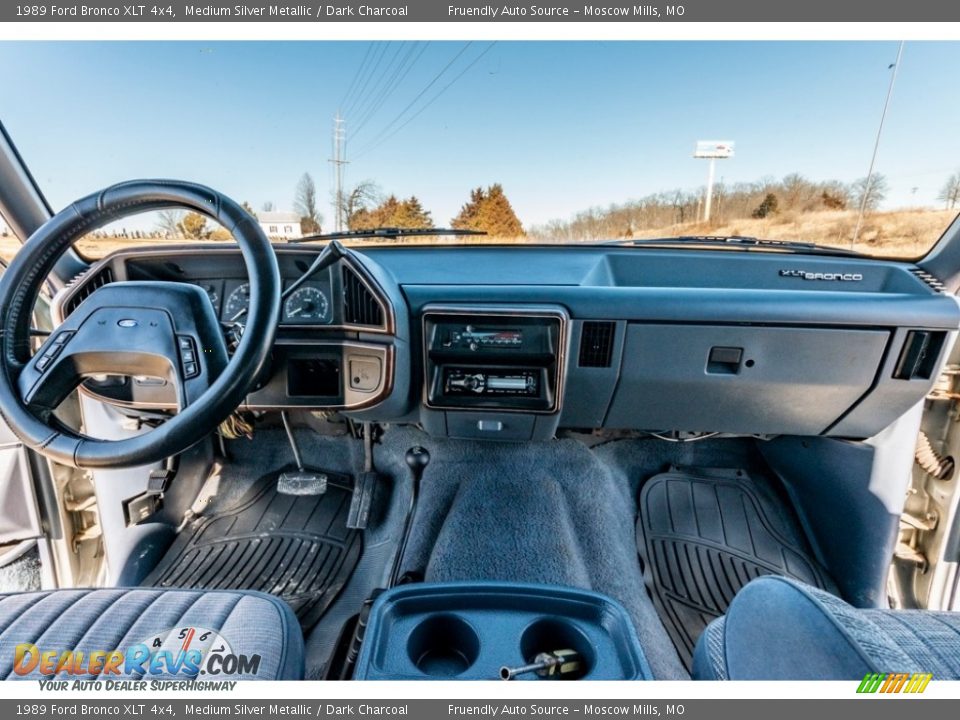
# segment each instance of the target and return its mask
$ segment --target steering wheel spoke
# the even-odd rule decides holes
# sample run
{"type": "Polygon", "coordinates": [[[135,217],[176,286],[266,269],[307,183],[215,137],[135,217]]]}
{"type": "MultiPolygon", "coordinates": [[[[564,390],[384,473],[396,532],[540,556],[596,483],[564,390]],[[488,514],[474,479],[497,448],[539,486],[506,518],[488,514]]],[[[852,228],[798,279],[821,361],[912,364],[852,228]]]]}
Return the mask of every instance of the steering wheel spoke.
{"type": "Polygon", "coordinates": [[[43,414],[54,410],[84,378],[100,375],[150,376],[162,379],[175,386],[181,411],[198,400],[227,364],[225,344],[208,298],[200,288],[188,284],[145,282],[120,282],[100,288],[69,317],[43,345],[21,373],[18,382],[23,401],[36,413],[43,414]],[[129,299],[136,297],[143,304],[129,305],[129,299]]]}

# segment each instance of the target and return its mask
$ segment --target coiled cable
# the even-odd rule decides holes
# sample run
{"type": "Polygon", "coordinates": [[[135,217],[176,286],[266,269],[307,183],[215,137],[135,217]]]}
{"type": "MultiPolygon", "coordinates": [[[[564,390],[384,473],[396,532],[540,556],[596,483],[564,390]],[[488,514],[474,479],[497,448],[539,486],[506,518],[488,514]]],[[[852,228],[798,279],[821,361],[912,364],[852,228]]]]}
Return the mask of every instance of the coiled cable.
{"type": "Polygon", "coordinates": [[[947,480],[952,477],[955,466],[954,458],[948,456],[944,457],[935,451],[926,433],[921,431],[918,436],[915,454],[916,463],[927,473],[940,480],[947,480]]]}

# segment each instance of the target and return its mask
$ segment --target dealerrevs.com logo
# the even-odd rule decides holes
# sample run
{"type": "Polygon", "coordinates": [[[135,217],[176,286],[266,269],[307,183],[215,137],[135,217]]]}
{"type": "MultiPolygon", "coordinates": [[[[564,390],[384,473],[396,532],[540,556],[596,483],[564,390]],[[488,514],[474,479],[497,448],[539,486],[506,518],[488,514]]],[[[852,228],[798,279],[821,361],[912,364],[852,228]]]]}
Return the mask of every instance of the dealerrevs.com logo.
{"type": "Polygon", "coordinates": [[[215,631],[200,627],[189,626],[167,630],[123,649],[81,651],[77,650],[43,648],[31,643],[18,643],[14,650],[14,674],[21,676],[35,675],[86,678],[116,676],[133,677],[172,676],[195,678],[199,675],[220,676],[257,675],[261,660],[261,655],[235,654],[226,640],[215,631]]]}

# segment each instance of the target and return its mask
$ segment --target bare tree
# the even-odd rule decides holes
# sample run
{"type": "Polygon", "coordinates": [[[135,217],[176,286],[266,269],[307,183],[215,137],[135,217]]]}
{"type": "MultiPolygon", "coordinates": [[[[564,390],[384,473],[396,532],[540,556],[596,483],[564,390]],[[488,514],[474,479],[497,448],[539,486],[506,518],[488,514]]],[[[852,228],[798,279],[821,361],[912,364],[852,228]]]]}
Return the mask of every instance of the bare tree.
{"type": "Polygon", "coordinates": [[[301,229],[305,234],[317,233],[321,231],[322,216],[317,205],[317,194],[315,182],[309,173],[305,172],[298,182],[295,193],[294,208],[300,217],[301,229]]]}
{"type": "MultiPolygon", "coordinates": [[[[361,210],[369,209],[380,204],[382,198],[379,186],[373,180],[364,180],[342,195],[342,204],[340,210],[341,217],[345,220],[348,228],[353,229],[352,220],[361,210]]],[[[335,196],[333,200],[335,208],[337,200],[335,196]]]]}
{"type": "Polygon", "coordinates": [[[271,212],[275,209],[275,205],[272,201],[268,201],[263,203],[262,207],[262,211],[267,212],[271,212]]]}
{"type": "Polygon", "coordinates": [[[942,188],[937,198],[945,203],[946,209],[951,210],[955,209],[960,202],[960,172],[956,172],[949,177],[942,188]]]}
{"type": "Polygon", "coordinates": [[[876,174],[869,178],[865,177],[854,182],[851,187],[851,191],[855,207],[862,207],[866,210],[876,210],[886,197],[888,189],[886,178],[881,174],[876,174]]]}
{"type": "Polygon", "coordinates": [[[182,228],[183,212],[175,210],[164,210],[158,212],[157,219],[157,226],[160,231],[165,237],[172,238],[182,237],[184,233],[182,228]]]}

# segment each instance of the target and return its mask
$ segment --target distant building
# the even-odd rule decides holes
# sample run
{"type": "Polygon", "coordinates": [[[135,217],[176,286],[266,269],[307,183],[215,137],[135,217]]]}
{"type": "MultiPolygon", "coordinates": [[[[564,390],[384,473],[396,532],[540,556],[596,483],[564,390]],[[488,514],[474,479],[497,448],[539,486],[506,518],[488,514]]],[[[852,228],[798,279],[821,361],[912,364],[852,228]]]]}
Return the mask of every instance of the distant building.
{"type": "Polygon", "coordinates": [[[264,211],[257,211],[257,217],[258,223],[268,238],[276,240],[289,240],[301,236],[300,218],[296,213],[288,212],[264,211]]]}

